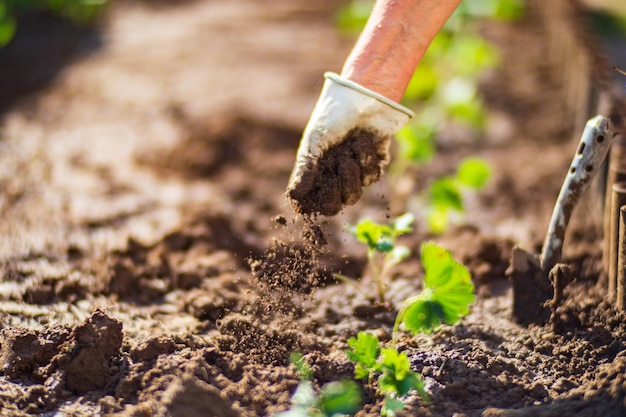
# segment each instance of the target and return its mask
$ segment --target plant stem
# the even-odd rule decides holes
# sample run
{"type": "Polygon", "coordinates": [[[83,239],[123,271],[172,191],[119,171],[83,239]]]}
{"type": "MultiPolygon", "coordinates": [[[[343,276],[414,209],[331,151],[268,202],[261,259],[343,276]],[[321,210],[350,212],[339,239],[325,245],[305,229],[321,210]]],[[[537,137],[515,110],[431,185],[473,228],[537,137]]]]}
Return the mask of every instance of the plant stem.
{"type": "Polygon", "coordinates": [[[368,258],[369,262],[372,272],[372,276],[375,283],[377,287],[379,300],[382,304],[385,300],[385,284],[381,275],[381,270],[376,259],[376,251],[368,248],[368,258]]]}
{"type": "Polygon", "coordinates": [[[363,295],[366,299],[371,300],[371,296],[359,285],[357,281],[353,279],[342,274],[337,273],[333,273],[332,276],[337,280],[343,283],[349,284],[350,285],[356,290],[363,295]]]}

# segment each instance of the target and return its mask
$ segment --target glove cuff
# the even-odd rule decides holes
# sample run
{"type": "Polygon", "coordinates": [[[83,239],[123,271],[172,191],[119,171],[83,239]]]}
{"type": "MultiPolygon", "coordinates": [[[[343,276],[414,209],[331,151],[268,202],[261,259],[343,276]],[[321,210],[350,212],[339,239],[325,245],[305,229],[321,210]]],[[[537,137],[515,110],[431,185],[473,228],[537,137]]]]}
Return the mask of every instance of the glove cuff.
{"type": "Polygon", "coordinates": [[[387,98],[352,81],[342,77],[334,72],[325,72],[324,77],[331,80],[335,83],[354,90],[379,101],[391,107],[392,108],[405,114],[410,118],[414,117],[416,115],[413,111],[406,107],[387,98]]]}

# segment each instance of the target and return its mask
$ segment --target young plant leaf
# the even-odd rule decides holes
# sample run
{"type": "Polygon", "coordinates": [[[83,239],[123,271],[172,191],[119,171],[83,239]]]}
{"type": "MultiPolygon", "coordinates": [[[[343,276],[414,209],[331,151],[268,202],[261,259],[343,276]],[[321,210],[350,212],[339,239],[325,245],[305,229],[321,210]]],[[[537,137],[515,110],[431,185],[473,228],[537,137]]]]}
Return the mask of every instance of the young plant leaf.
{"type": "Polygon", "coordinates": [[[389,253],[388,261],[388,265],[391,266],[396,265],[408,257],[411,253],[409,248],[403,245],[398,245],[393,248],[389,253]]]}
{"type": "Polygon", "coordinates": [[[295,351],[290,354],[290,363],[294,365],[298,373],[299,379],[310,379],[312,376],[312,370],[304,358],[303,353],[295,351]]]}
{"type": "Polygon", "coordinates": [[[456,180],[452,177],[445,177],[438,179],[431,184],[428,190],[428,199],[431,206],[442,209],[453,209],[459,211],[463,211],[464,208],[461,194],[456,180]]]}
{"type": "Polygon", "coordinates": [[[386,348],[381,350],[381,368],[382,372],[378,380],[381,391],[386,394],[392,394],[398,397],[402,397],[408,394],[412,390],[416,390],[420,395],[425,393],[423,389],[423,383],[419,375],[414,372],[410,369],[410,363],[408,357],[405,352],[399,353],[396,349],[386,348]]]}
{"type": "Polygon", "coordinates": [[[431,160],[435,153],[434,133],[434,128],[420,124],[408,124],[396,133],[395,137],[399,145],[400,153],[407,160],[419,163],[425,163],[431,160]]]}
{"type": "Polygon", "coordinates": [[[459,166],[457,172],[457,179],[464,185],[476,189],[480,189],[484,187],[491,174],[491,170],[488,164],[483,159],[471,157],[463,160],[459,166]]]}
{"type": "Polygon", "coordinates": [[[354,227],[350,228],[350,232],[361,242],[367,244],[370,249],[374,250],[381,238],[385,235],[389,235],[390,231],[388,227],[378,224],[371,220],[367,219],[361,219],[354,227]]]}
{"type": "Polygon", "coordinates": [[[381,416],[394,417],[398,411],[402,410],[404,406],[404,402],[400,399],[390,396],[385,396],[384,402],[381,411],[381,416]]]}
{"type": "Polygon", "coordinates": [[[350,360],[356,364],[355,369],[355,379],[367,379],[379,368],[377,361],[380,354],[379,340],[374,336],[365,332],[359,332],[356,338],[352,337],[348,340],[348,344],[352,349],[346,351],[346,354],[350,360]]]}
{"type": "Polygon", "coordinates": [[[402,323],[406,329],[412,332],[430,332],[438,325],[444,323],[452,325],[469,312],[469,304],[474,301],[474,287],[469,272],[466,267],[455,260],[446,249],[432,242],[427,242],[422,245],[421,254],[422,265],[425,271],[423,292],[406,300],[399,310],[394,327],[394,335],[402,323]]]}
{"type": "Polygon", "coordinates": [[[441,246],[431,242],[427,242],[422,245],[422,254],[421,258],[423,267],[425,271],[425,286],[433,291],[432,300],[441,304],[445,317],[446,324],[454,324],[462,316],[466,315],[469,311],[469,304],[474,301],[474,286],[471,280],[471,275],[465,266],[456,261],[446,249],[441,246]]]}
{"type": "Polygon", "coordinates": [[[405,301],[407,306],[403,313],[403,322],[406,329],[414,333],[422,332],[429,333],[434,329],[445,322],[446,317],[441,304],[437,301],[432,300],[432,291],[428,291],[405,301]]]}
{"type": "Polygon", "coordinates": [[[391,223],[391,227],[393,231],[394,236],[398,236],[404,234],[412,232],[413,228],[413,224],[415,217],[412,213],[406,213],[394,219],[391,223]]]}
{"type": "Polygon", "coordinates": [[[340,381],[336,381],[326,384],[322,387],[318,403],[318,407],[323,416],[336,416],[349,414],[353,414],[360,409],[362,402],[362,396],[360,387],[355,381],[349,380],[344,380],[340,381]]]}
{"type": "Polygon", "coordinates": [[[429,231],[435,234],[440,234],[444,233],[447,229],[449,225],[450,221],[448,212],[449,210],[445,207],[430,207],[428,211],[427,218],[427,222],[429,231]]]}

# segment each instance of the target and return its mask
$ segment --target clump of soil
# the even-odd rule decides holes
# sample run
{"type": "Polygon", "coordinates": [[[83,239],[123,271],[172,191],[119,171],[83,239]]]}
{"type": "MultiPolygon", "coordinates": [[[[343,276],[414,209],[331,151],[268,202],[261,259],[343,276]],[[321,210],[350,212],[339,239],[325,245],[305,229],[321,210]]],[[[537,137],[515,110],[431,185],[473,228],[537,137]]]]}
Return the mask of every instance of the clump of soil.
{"type": "Polygon", "coordinates": [[[85,394],[95,390],[111,391],[117,382],[124,366],[124,359],[121,351],[123,336],[121,322],[108,316],[104,311],[97,309],[87,320],[71,329],[61,326],[54,326],[37,331],[11,327],[2,330],[2,347],[0,351],[1,374],[14,380],[22,380],[31,382],[15,401],[18,408],[28,412],[40,412],[56,405],[61,398],[74,394],[85,394]]]}
{"type": "Polygon", "coordinates": [[[299,181],[288,190],[287,194],[297,212],[307,215],[317,215],[332,216],[338,213],[344,205],[351,205],[356,203],[362,195],[362,187],[369,185],[378,180],[382,174],[382,169],[388,158],[387,147],[379,135],[372,131],[356,128],[349,132],[342,142],[328,149],[318,160],[310,161],[299,181]]]}

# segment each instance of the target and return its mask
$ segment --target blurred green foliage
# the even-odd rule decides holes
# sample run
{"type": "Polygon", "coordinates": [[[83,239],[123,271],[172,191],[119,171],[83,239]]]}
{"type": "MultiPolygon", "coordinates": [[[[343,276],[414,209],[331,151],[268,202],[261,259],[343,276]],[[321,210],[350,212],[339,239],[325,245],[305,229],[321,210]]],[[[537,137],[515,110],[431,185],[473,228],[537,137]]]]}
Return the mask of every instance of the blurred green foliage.
{"type": "Polygon", "coordinates": [[[9,43],[15,34],[17,27],[17,23],[20,17],[24,12],[34,10],[43,10],[48,11],[58,16],[69,19],[74,22],[83,24],[91,22],[99,15],[106,4],[108,0],[0,0],[0,47],[4,46],[9,43]]]}
{"type": "Polygon", "coordinates": [[[427,200],[427,224],[431,232],[436,233],[443,233],[448,228],[452,215],[464,213],[463,191],[468,190],[472,190],[477,191],[483,188],[491,175],[491,168],[486,162],[479,158],[473,157],[468,157],[461,162],[457,169],[456,175],[450,175],[444,176],[433,181],[426,190],[427,200]]]}
{"type": "MultiPolygon", "coordinates": [[[[481,19],[513,20],[521,17],[524,11],[524,0],[464,0],[433,41],[412,77],[403,99],[403,104],[413,109],[417,115],[395,135],[399,149],[390,169],[398,178],[408,167],[430,162],[436,153],[437,137],[443,126],[453,124],[460,125],[479,133],[484,130],[486,123],[486,111],[478,94],[479,79],[485,71],[498,65],[499,57],[496,48],[480,34],[476,23],[481,19]]],[[[440,233],[446,230],[449,223],[448,215],[453,211],[463,211],[462,196],[459,188],[463,185],[479,189],[463,183],[458,176],[436,180],[430,187],[427,193],[428,224],[432,232],[440,233]]],[[[374,4],[374,0],[353,0],[336,14],[336,23],[343,32],[350,35],[356,35],[362,30],[374,4]]],[[[482,174],[488,173],[489,169],[482,169],[482,174]]]]}

